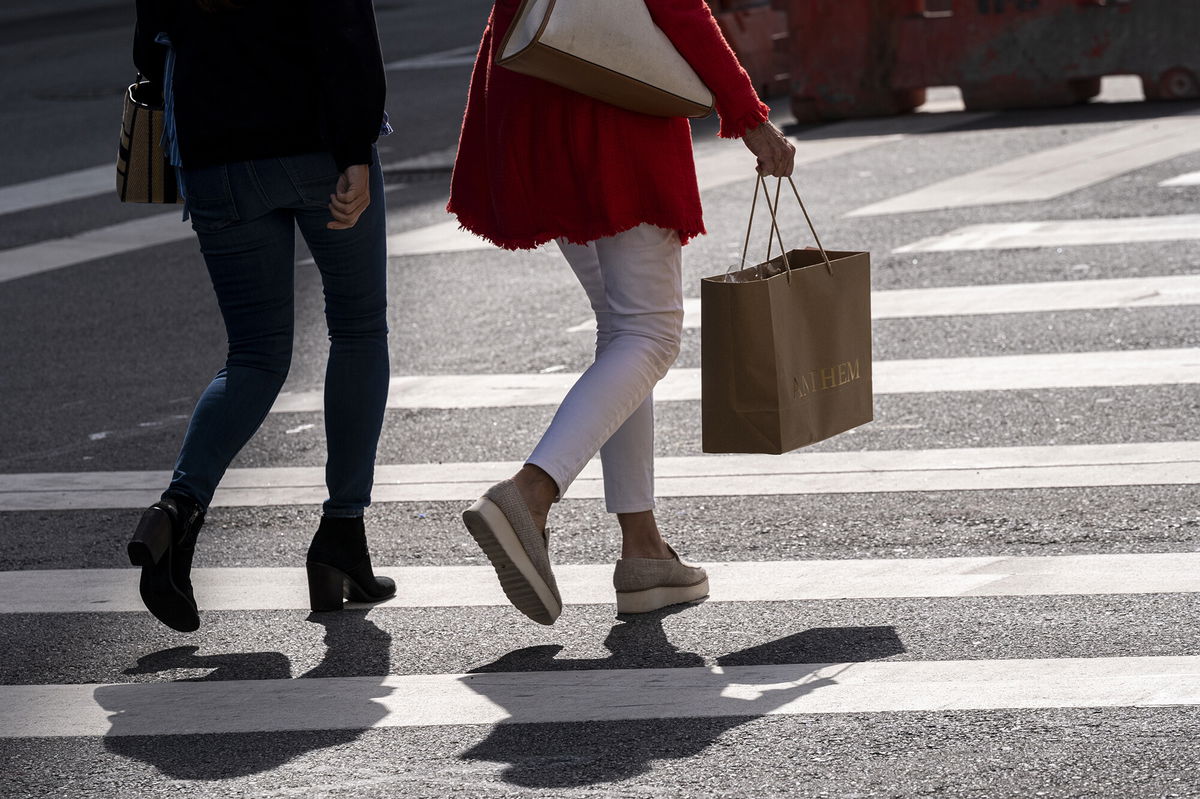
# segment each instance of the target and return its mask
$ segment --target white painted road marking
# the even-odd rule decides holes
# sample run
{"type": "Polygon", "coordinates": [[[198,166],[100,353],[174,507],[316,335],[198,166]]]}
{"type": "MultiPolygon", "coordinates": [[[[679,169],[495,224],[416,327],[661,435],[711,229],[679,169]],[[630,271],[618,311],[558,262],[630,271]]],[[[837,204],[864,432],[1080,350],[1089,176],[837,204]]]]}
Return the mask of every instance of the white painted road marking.
{"type": "Polygon", "coordinates": [[[872,296],[872,317],[878,319],[912,318],[935,316],[959,316],[1188,305],[1200,304],[1200,275],[1190,275],[989,285],[897,290],[874,292],[872,296]]]}
{"type": "Polygon", "coordinates": [[[849,217],[916,212],[949,208],[1049,200],[1142,168],[1200,149],[1200,115],[1188,114],[1145,122],[1063,146],[1043,150],[984,169],[956,177],[852,211],[849,217]]]}
{"type": "MultiPolygon", "coordinates": [[[[875,395],[891,394],[1026,390],[1200,383],[1200,348],[1113,351],[879,361],[873,364],[873,386],[875,395]]],[[[391,378],[387,407],[393,409],[462,409],[558,405],[580,374],[558,372],[554,373],[405,376],[391,378]]],[[[674,368],[655,387],[654,396],[657,402],[699,401],[702,394],[699,368],[674,368]]],[[[281,393],[271,412],[317,412],[323,409],[323,390],[281,393]]]]}
{"type": "Polygon", "coordinates": [[[494,245],[482,238],[462,229],[456,219],[424,227],[389,235],[387,242],[388,257],[392,258],[396,257],[495,249],[494,245]]]}
{"type": "MultiPolygon", "coordinates": [[[[191,226],[180,223],[181,212],[175,211],[83,232],[71,237],[0,251],[0,282],[11,280],[156,245],[186,240],[192,236],[191,226]]],[[[901,132],[882,135],[856,135],[863,122],[839,123],[817,129],[796,140],[801,149],[797,156],[797,164],[811,163],[894,141],[905,135],[926,133],[968,122],[986,115],[939,115],[925,114],[906,118],[892,127],[901,132]]],[[[49,205],[115,190],[115,165],[97,167],[0,189],[0,214],[49,205]]],[[[388,236],[389,255],[393,257],[493,249],[493,245],[461,229],[455,219],[388,236]]],[[[714,188],[753,176],[753,156],[737,143],[726,143],[709,154],[700,156],[696,161],[702,189],[714,188]]],[[[429,157],[444,160],[447,152],[438,150],[429,157]]],[[[429,61],[425,66],[444,66],[429,61]]],[[[412,164],[420,165],[419,159],[410,159],[412,164]]],[[[469,48],[473,59],[474,44],[469,48]]]]}
{"type": "Polygon", "coordinates": [[[0,686],[0,738],[169,735],[523,723],[553,723],[668,718],[754,717],[772,715],[1089,707],[1152,707],[1200,704],[1200,656],[876,662],[650,669],[617,669],[377,676],[371,677],[63,685],[0,686]]]}
{"type": "MultiPolygon", "coordinates": [[[[991,490],[1150,485],[1200,485],[1200,441],[1156,443],[807,453],[783,455],[734,455],[661,458],[656,461],[656,495],[662,497],[786,495],[991,490]]],[[[169,479],[170,472],[83,472],[0,475],[0,511],[138,508],[154,503],[169,479]]],[[[390,465],[377,465],[373,493],[375,502],[473,501],[494,483],[512,475],[522,465],[516,461],[390,465]]],[[[316,505],[328,497],[322,466],[229,469],[212,504],[217,507],[316,505]]],[[[585,468],[567,496],[573,499],[595,499],[604,496],[598,460],[585,468]]]]}
{"type": "MultiPolygon", "coordinates": [[[[1098,595],[1200,592],[1200,552],[1179,553],[905,559],[827,560],[703,563],[713,586],[709,602],[765,602],[907,597],[1098,595]]],[[[137,593],[137,569],[0,571],[0,613],[48,613],[141,612],[145,609],[137,593]],[[71,585],[72,591],[47,594],[43,589],[46,584],[71,585]]],[[[309,606],[304,568],[197,568],[190,573],[201,607],[207,611],[306,610],[309,606]]],[[[396,579],[397,596],[375,607],[503,607],[509,605],[490,566],[387,567],[376,564],[375,571],[396,579]]],[[[565,602],[573,605],[612,604],[612,565],[555,565],[555,576],[565,602]]]]}
{"type": "MultiPolygon", "coordinates": [[[[796,149],[794,165],[799,167],[865,150],[883,144],[895,142],[910,136],[934,133],[949,128],[976,122],[993,115],[989,113],[918,113],[888,119],[850,120],[820,126],[790,138],[796,149]]],[[[726,142],[699,152],[696,158],[698,183],[702,191],[742,181],[747,183],[749,193],[754,176],[755,158],[740,142],[726,142]]]]}
{"type": "Polygon", "coordinates": [[[1158,183],[1160,187],[1177,187],[1200,186],[1200,171],[1184,174],[1158,183]]]}
{"type": "MultiPolygon", "coordinates": [[[[797,167],[845,155],[902,139],[906,136],[926,134],[980,120],[992,114],[974,113],[970,114],[915,114],[888,120],[854,120],[821,126],[791,139],[797,148],[795,163],[797,167]]],[[[491,243],[460,228],[457,219],[391,235],[388,240],[389,257],[397,257],[497,249],[491,243]]],[[[739,142],[726,142],[699,150],[696,157],[697,178],[701,192],[742,181],[746,182],[749,192],[753,182],[755,159],[739,142]]]]}
{"type": "Polygon", "coordinates": [[[181,210],[145,217],[63,238],[0,251],[0,283],[20,278],[152,246],[186,240],[194,236],[191,226],[181,222],[181,210]]]}
{"type": "Polygon", "coordinates": [[[451,67],[469,66],[474,64],[479,45],[476,43],[438,52],[391,62],[385,65],[385,71],[413,71],[451,67]]]}
{"type": "Polygon", "coordinates": [[[936,86],[926,88],[926,102],[917,108],[917,112],[936,113],[965,111],[965,107],[960,89],[956,86],[936,86]]]}
{"type": "Polygon", "coordinates": [[[116,199],[116,168],[115,160],[111,163],[0,188],[0,215],[29,210],[111,192],[116,199]]]}
{"type": "MultiPolygon", "coordinates": [[[[1057,312],[1063,311],[1195,305],[1200,304],[1200,275],[1173,276],[946,287],[941,288],[874,291],[871,298],[872,319],[885,319],[1057,312]]],[[[700,298],[687,298],[684,302],[684,328],[698,328],[701,324],[700,298]]],[[[568,328],[567,333],[595,332],[594,321],[590,320],[568,328]]]]}
{"type": "Polygon", "coordinates": [[[982,224],[963,227],[944,235],[935,236],[895,249],[894,253],[1080,246],[1200,239],[1200,214],[1162,216],[982,224]]]}

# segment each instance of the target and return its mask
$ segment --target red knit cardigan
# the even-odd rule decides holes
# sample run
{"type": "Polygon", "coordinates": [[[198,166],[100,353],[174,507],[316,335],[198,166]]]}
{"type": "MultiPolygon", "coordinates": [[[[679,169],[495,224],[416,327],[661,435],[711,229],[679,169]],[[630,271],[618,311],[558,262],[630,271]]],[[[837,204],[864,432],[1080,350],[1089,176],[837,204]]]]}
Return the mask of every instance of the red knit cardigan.
{"type": "MultiPolygon", "coordinates": [[[[690,125],[686,119],[655,117],[629,111],[493,64],[521,0],[496,0],[483,36],[471,81],[447,210],[457,216],[462,227],[506,249],[530,249],[560,237],[580,244],[627,230],[644,223],[678,231],[682,243],[705,231],[693,157],[690,125]]],[[[736,138],[767,119],[769,108],[760,101],[750,81],[724,39],[704,0],[645,0],[653,19],[713,92],[721,122],[720,137],[736,138]]]]}

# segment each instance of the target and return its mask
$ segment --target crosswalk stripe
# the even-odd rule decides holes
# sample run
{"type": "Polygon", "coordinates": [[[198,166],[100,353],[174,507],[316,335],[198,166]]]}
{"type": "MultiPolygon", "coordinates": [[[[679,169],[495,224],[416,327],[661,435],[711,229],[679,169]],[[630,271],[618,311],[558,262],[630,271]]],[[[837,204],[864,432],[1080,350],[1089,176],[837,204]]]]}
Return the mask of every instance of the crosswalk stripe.
{"type": "MultiPolygon", "coordinates": [[[[709,602],[759,602],[916,597],[1099,595],[1200,592],[1200,553],[1179,553],[1075,555],[1023,557],[956,557],[952,558],[828,560],[703,563],[712,584],[709,602]]],[[[0,571],[0,613],[94,613],[141,612],[136,569],[0,571]],[[46,585],[71,585],[70,592],[46,592],[46,585]]],[[[208,611],[297,610],[309,608],[304,568],[197,568],[190,573],[201,607],[208,611]]],[[[396,579],[397,596],[374,607],[420,608],[508,606],[491,566],[388,567],[376,565],[375,572],[396,579]]],[[[612,564],[555,565],[555,577],[565,602],[572,605],[612,604],[612,564]]]]}
{"type": "Polygon", "coordinates": [[[140,218],[62,238],[0,251],[0,283],[50,271],[143,248],[185,240],[194,237],[190,226],[181,223],[181,211],[140,218]]]}
{"type": "MultiPolygon", "coordinates": [[[[183,241],[192,237],[191,227],[180,223],[180,213],[176,211],[86,231],[76,235],[0,251],[0,283],[161,244],[183,241]]],[[[802,150],[797,157],[797,164],[811,163],[897,140],[903,136],[926,133],[980,119],[987,114],[922,114],[889,125],[894,134],[856,135],[859,130],[871,130],[861,122],[838,123],[821,127],[796,139],[802,150]]],[[[114,190],[114,167],[107,165],[0,189],[0,214],[33,208],[114,190]]],[[[456,219],[388,236],[389,256],[398,256],[459,252],[494,248],[488,242],[460,229],[456,219]]],[[[704,191],[753,176],[753,157],[738,145],[727,143],[696,159],[701,187],[704,191]]]]}
{"type": "MultiPolygon", "coordinates": [[[[102,228],[55,240],[0,251],[0,283],[146,247],[190,239],[189,227],[172,223],[178,218],[173,212],[102,228]]],[[[802,166],[899,140],[905,136],[927,134],[990,116],[984,113],[951,114],[917,114],[888,121],[880,134],[881,122],[850,121],[823,126],[793,138],[798,147],[796,164],[802,166]]],[[[33,208],[106,192],[112,188],[112,166],[103,165],[41,180],[0,188],[0,214],[33,208]]],[[[389,254],[394,257],[491,249],[493,245],[460,229],[455,219],[389,236],[389,254]]],[[[728,144],[697,156],[697,170],[702,191],[749,179],[754,164],[750,155],[736,145],[728,144]]],[[[1149,141],[1133,148],[1135,155],[1113,156],[1116,163],[1128,164],[1155,155],[1150,164],[1168,156],[1161,154],[1183,146],[1189,136],[1174,129],[1194,123],[1198,116],[1154,121],[1134,128],[1161,126],[1165,132],[1162,142],[1149,141]]],[[[1137,140],[1142,133],[1128,129],[1111,134],[1119,144],[1121,136],[1137,140]]]]}
{"type": "MultiPolygon", "coordinates": [[[[779,456],[763,455],[692,456],[656,459],[656,496],[664,497],[784,495],[956,491],[1151,485],[1192,485],[1200,483],[1200,441],[1154,443],[805,453],[779,456]]],[[[138,508],[154,502],[169,479],[169,472],[123,471],[0,475],[0,511],[138,508]]],[[[520,461],[383,465],[376,467],[373,497],[376,502],[470,501],[480,496],[490,485],[512,475],[521,465],[520,461]]],[[[216,507],[318,504],[327,497],[323,467],[275,467],[229,469],[212,504],[216,507]]],[[[604,496],[599,463],[594,461],[586,467],[569,492],[572,499],[595,499],[604,496]]]]}
{"type": "MultiPolygon", "coordinates": [[[[967,113],[918,113],[885,120],[850,120],[823,125],[790,138],[796,149],[794,164],[797,168],[902,140],[907,137],[928,134],[979,121],[994,114],[984,112],[967,113]]],[[[752,191],[755,159],[743,146],[727,143],[698,153],[696,159],[697,178],[701,191],[746,181],[748,191],[752,191]]]]}
{"type": "Polygon", "coordinates": [[[1200,704],[1200,656],[1150,656],[1134,657],[874,662],[484,673],[158,683],[0,686],[0,738],[165,735],[628,720],[637,719],[1077,707],[1150,707],[1200,704]]]}
{"type": "Polygon", "coordinates": [[[1181,187],[1200,186],[1200,171],[1186,173],[1159,183],[1159,187],[1181,187]]]}
{"type": "Polygon", "coordinates": [[[852,211],[846,215],[852,217],[925,211],[948,208],[1049,200],[1139,169],[1200,149],[1200,114],[1187,114],[1146,122],[1063,146],[1042,150],[984,169],[959,176],[852,211]]]}
{"type": "MultiPolygon", "coordinates": [[[[874,291],[871,298],[872,319],[893,319],[950,316],[967,316],[1192,305],[1200,304],[1200,275],[1172,276],[1068,281],[874,291]]],[[[701,324],[700,298],[687,298],[684,302],[684,328],[698,328],[701,324]]],[[[567,329],[568,333],[594,332],[595,321],[589,320],[567,329]]]]}
{"type": "Polygon", "coordinates": [[[473,65],[479,47],[477,43],[447,50],[390,62],[385,65],[385,71],[412,71],[473,65]]]}
{"type": "MultiPolygon", "coordinates": [[[[1200,383],[1200,348],[1113,351],[879,361],[873,364],[873,386],[875,395],[927,393],[1028,390],[1200,383]]],[[[393,409],[464,409],[557,405],[579,377],[578,373],[551,373],[405,376],[391,378],[387,407],[393,409]]],[[[701,374],[698,368],[672,368],[653,390],[656,402],[698,401],[701,397],[701,374]]],[[[323,390],[282,392],[272,409],[272,413],[317,412],[323,409],[323,390]]]]}
{"type": "Polygon", "coordinates": [[[946,234],[931,237],[894,249],[893,253],[1078,246],[1200,239],[1200,213],[1151,217],[1138,217],[982,224],[962,227],[946,234]]]}
{"type": "Polygon", "coordinates": [[[416,229],[389,235],[387,242],[388,257],[392,258],[396,257],[474,251],[494,248],[493,244],[461,228],[457,218],[416,229]]]}
{"type": "MultiPolygon", "coordinates": [[[[797,148],[795,164],[799,167],[900,140],[906,136],[930,133],[979,120],[991,115],[987,113],[957,114],[916,114],[881,122],[874,120],[855,120],[824,125],[791,139],[797,148]],[[873,132],[883,128],[888,132],[873,132]]],[[[495,249],[493,244],[460,228],[456,219],[390,235],[388,241],[389,257],[398,257],[495,249]]],[[[726,142],[698,152],[696,158],[697,179],[701,192],[742,181],[752,190],[755,159],[742,145],[726,142]]]]}
{"type": "Polygon", "coordinates": [[[959,286],[930,289],[904,289],[874,292],[872,296],[872,317],[881,319],[1047,312],[1200,304],[1200,275],[1190,275],[969,286],[959,286]]]}
{"type": "Polygon", "coordinates": [[[0,188],[0,215],[29,210],[110,192],[116,195],[116,169],[115,161],[111,163],[0,188]]]}

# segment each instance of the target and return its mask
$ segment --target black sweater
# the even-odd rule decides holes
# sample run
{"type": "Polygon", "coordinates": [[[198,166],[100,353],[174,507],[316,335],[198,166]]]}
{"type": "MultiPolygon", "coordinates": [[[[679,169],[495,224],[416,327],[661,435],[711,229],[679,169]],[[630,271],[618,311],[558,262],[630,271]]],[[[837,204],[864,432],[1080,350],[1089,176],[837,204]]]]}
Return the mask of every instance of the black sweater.
{"type": "Polygon", "coordinates": [[[186,168],[320,151],[332,152],[340,170],[350,165],[371,163],[372,144],[376,141],[384,115],[385,77],[371,0],[244,0],[237,10],[205,12],[192,0],[136,0],[138,16],[134,45],[134,62],[144,77],[161,88],[167,48],[154,42],[159,31],[169,34],[176,52],[174,79],[175,112],[181,160],[186,168]]]}

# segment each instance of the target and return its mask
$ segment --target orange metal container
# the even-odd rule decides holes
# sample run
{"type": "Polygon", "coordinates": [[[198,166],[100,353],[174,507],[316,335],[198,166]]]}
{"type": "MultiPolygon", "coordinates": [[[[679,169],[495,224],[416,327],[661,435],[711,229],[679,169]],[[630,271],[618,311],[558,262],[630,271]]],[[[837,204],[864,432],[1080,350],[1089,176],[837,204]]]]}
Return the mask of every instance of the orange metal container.
{"type": "Polygon", "coordinates": [[[787,49],[789,34],[786,15],[770,6],[769,0],[708,0],[723,34],[749,75],[761,97],[784,96],[790,91],[789,69],[790,59],[787,49]]]}
{"type": "Polygon", "coordinates": [[[1102,75],[1129,74],[1141,76],[1147,100],[1200,98],[1200,3],[1177,0],[774,0],[788,15],[793,109],[799,119],[807,120],[895,114],[921,105],[926,87],[948,85],[960,86],[968,110],[1068,104],[1086,101],[1098,93],[1102,75]]]}

